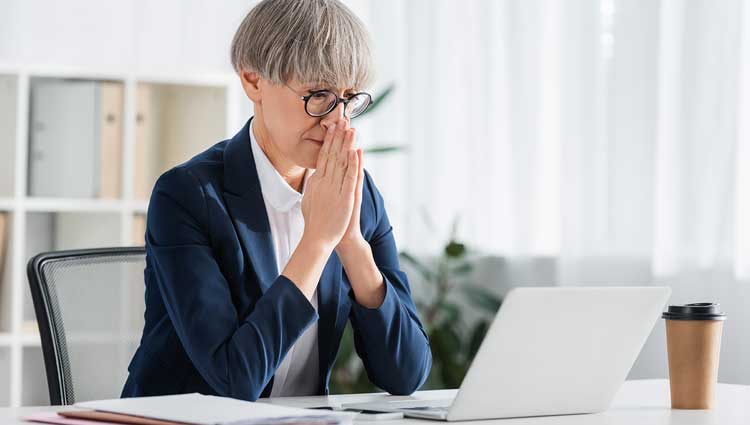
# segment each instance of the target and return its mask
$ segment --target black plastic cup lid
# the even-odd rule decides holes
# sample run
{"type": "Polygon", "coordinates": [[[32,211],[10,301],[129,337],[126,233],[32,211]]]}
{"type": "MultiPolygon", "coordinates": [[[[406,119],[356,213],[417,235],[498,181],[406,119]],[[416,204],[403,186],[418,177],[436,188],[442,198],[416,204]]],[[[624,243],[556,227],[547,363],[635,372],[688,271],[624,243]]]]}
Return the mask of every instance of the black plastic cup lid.
{"type": "Polygon", "coordinates": [[[720,312],[719,304],[713,303],[690,303],[692,304],[680,305],[672,305],[668,307],[668,311],[664,312],[662,316],[664,319],[673,320],[726,320],[726,314],[720,312]]]}

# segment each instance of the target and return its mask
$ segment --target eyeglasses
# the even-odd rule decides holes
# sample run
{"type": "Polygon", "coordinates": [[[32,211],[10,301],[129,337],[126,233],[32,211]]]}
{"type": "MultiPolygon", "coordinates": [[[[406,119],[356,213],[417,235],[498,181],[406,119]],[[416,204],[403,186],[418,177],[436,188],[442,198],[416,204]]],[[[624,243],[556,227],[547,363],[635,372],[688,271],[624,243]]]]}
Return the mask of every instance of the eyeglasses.
{"type": "MultiPolygon", "coordinates": [[[[372,102],[372,98],[370,94],[365,92],[359,92],[347,98],[340,98],[333,92],[326,89],[312,92],[305,96],[300,96],[300,99],[305,101],[305,110],[307,114],[313,117],[322,117],[334,110],[340,102],[344,104],[344,115],[350,119],[362,114],[369,106],[372,102]]],[[[287,86],[291,90],[296,93],[291,87],[287,86]]]]}

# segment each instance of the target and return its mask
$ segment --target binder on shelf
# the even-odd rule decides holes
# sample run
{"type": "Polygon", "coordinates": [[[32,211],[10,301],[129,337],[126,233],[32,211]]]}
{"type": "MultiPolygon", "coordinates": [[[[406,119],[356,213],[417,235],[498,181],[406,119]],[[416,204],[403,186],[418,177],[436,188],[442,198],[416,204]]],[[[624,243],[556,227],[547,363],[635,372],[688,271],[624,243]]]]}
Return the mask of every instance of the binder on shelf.
{"type": "Polygon", "coordinates": [[[6,261],[6,255],[9,250],[10,246],[9,240],[9,224],[8,213],[0,211],[0,282],[4,281],[3,280],[6,261]]]}
{"type": "Polygon", "coordinates": [[[147,200],[150,196],[151,185],[154,183],[153,171],[156,158],[153,141],[155,128],[152,123],[152,101],[151,103],[152,90],[150,85],[144,84],[138,86],[136,90],[136,117],[135,140],[133,159],[133,195],[136,200],[147,200]]]}
{"type": "Polygon", "coordinates": [[[132,242],[134,246],[141,246],[145,245],[146,220],[146,216],[141,214],[137,214],[133,216],[132,235],[132,242]]]}
{"type": "Polygon", "coordinates": [[[10,251],[10,218],[7,212],[0,211],[0,329],[10,329],[10,315],[3,312],[11,312],[11,282],[9,270],[10,259],[8,254],[10,251]]]}
{"type": "Polygon", "coordinates": [[[97,131],[97,83],[92,81],[78,81],[51,79],[42,79],[31,82],[31,106],[29,164],[29,192],[30,196],[52,197],[92,198],[97,195],[98,154],[97,131]]]}
{"type": "Polygon", "coordinates": [[[99,197],[113,199],[120,197],[120,185],[123,157],[122,153],[123,115],[123,85],[118,83],[105,82],[100,85],[100,99],[99,116],[100,128],[99,137],[100,147],[99,188],[99,197]]]}
{"type": "Polygon", "coordinates": [[[28,190],[30,196],[80,198],[116,198],[120,196],[120,179],[122,167],[122,125],[123,89],[121,83],[43,78],[32,81],[30,107],[29,185],[28,190]]]}

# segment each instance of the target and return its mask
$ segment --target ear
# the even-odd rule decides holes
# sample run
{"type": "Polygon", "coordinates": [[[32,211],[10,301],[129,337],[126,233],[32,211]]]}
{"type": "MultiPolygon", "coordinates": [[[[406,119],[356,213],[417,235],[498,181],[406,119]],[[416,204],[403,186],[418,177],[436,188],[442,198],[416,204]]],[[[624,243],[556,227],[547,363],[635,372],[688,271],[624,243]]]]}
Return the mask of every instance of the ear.
{"type": "Polygon", "coordinates": [[[256,71],[250,71],[242,70],[240,73],[240,77],[243,88],[245,92],[249,99],[255,103],[260,103],[262,97],[261,93],[260,76],[256,71]]]}

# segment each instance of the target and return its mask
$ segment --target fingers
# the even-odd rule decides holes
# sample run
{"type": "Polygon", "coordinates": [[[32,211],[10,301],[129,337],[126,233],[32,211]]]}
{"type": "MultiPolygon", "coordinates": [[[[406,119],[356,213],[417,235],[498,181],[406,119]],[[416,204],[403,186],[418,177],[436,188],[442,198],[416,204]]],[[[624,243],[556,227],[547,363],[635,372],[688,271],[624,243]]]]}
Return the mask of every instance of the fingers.
{"type": "Polygon", "coordinates": [[[362,187],[363,170],[361,164],[362,151],[353,149],[356,138],[356,130],[349,127],[349,120],[342,118],[333,125],[328,127],[323,146],[319,154],[316,173],[322,178],[328,179],[333,185],[345,193],[353,193],[357,189],[362,187]]]}
{"type": "Polygon", "coordinates": [[[331,171],[334,172],[329,176],[333,177],[335,182],[340,182],[340,178],[342,177],[346,170],[338,170],[338,173],[334,170],[343,162],[345,168],[347,161],[345,153],[343,160],[339,158],[341,151],[345,133],[348,128],[348,121],[341,119],[336,122],[336,127],[331,145],[327,154],[326,175],[331,171]]]}
{"type": "Polygon", "coordinates": [[[316,172],[322,179],[326,174],[328,157],[336,126],[336,124],[329,126],[324,137],[324,141],[320,151],[317,159],[316,172]]]}
{"type": "Polygon", "coordinates": [[[332,182],[336,188],[341,188],[349,165],[349,156],[347,151],[347,153],[339,155],[336,160],[336,165],[333,172],[332,178],[332,182]]]}
{"type": "MultiPolygon", "coordinates": [[[[344,118],[340,118],[337,124],[337,134],[340,138],[335,140],[333,147],[337,148],[339,152],[344,148],[345,137],[347,133],[350,128],[350,124],[348,119],[344,118]]],[[[345,157],[349,156],[346,153],[345,157]]]]}
{"type": "MultiPolygon", "coordinates": [[[[334,181],[340,185],[343,185],[343,180],[348,170],[346,169],[354,166],[349,157],[352,152],[356,157],[356,152],[352,148],[355,137],[355,129],[347,129],[345,133],[341,151],[340,151],[338,164],[342,167],[337,169],[337,173],[334,177],[334,181]]],[[[358,170],[355,166],[355,172],[358,170]]]]}
{"type": "Polygon", "coordinates": [[[357,189],[356,187],[357,193],[361,194],[363,185],[364,176],[363,161],[363,153],[362,149],[357,149],[358,170],[357,189]]]}
{"type": "Polygon", "coordinates": [[[355,141],[356,130],[352,128],[348,128],[345,133],[344,138],[342,145],[341,151],[341,155],[348,155],[348,151],[353,151],[356,155],[356,151],[353,150],[353,148],[355,141]]]}
{"type": "Polygon", "coordinates": [[[346,173],[344,179],[342,183],[342,193],[346,194],[351,193],[353,194],[357,184],[358,180],[358,173],[359,167],[358,162],[358,153],[352,150],[348,151],[348,165],[346,173]]]}

